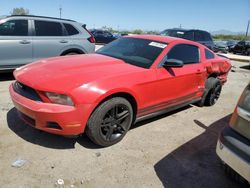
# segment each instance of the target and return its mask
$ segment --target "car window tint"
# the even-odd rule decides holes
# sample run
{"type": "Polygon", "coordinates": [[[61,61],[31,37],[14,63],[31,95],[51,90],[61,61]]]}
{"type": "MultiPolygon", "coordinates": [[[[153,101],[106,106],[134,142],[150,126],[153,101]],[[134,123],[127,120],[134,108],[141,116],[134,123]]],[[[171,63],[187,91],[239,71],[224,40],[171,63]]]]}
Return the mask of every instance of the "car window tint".
{"type": "Polygon", "coordinates": [[[57,22],[41,21],[35,20],[35,26],[36,36],[62,36],[63,32],[62,34],[62,26],[61,24],[57,22]]]}
{"type": "Polygon", "coordinates": [[[195,31],[195,41],[205,41],[204,36],[202,33],[203,32],[197,31],[195,31]]]}
{"type": "Polygon", "coordinates": [[[237,43],[240,45],[245,45],[245,41],[241,41],[237,43]]]}
{"type": "Polygon", "coordinates": [[[120,59],[129,64],[145,68],[150,68],[150,67],[159,55],[167,45],[166,43],[158,42],[145,39],[129,38],[124,37],[126,38],[121,38],[116,40],[101,48],[96,53],[101,54],[113,57],[120,59]]]}
{"type": "Polygon", "coordinates": [[[174,59],[183,61],[184,64],[188,64],[199,63],[199,48],[196,46],[188,44],[179,44],[175,46],[168,52],[167,57],[167,59],[174,59]]]}
{"type": "Polygon", "coordinates": [[[28,34],[28,21],[26,20],[12,20],[1,24],[0,27],[0,35],[5,36],[27,36],[28,34]]]}
{"type": "Polygon", "coordinates": [[[112,34],[108,32],[105,31],[104,34],[105,37],[112,37],[112,34]]]}
{"type": "Polygon", "coordinates": [[[164,31],[160,33],[160,35],[167,36],[176,37],[181,38],[185,38],[185,31],[183,30],[174,30],[170,29],[168,30],[164,30],[164,31]]]}
{"type": "Polygon", "coordinates": [[[189,31],[185,32],[185,33],[183,37],[184,38],[188,40],[194,40],[193,31],[189,31]]]}
{"type": "Polygon", "coordinates": [[[205,50],[205,55],[206,59],[213,59],[215,57],[213,53],[210,51],[206,49],[205,50]]]}
{"type": "Polygon", "coordinates": [[[103,35],[103,32],[101,31],[97,31],[96,34],[99,35],[103,35]]]}
{"type": "Polygon", "coordinates": [[[70,24],[68,24],[64,23],[64,25],[67,31],[68,35],[74,35],[79,34],[79,32],[75,27],[70,24]]]}
{"type": "Polygon", "coordinates": [[[204,41],[212,41],[211,35],[209,33],[205,32],[203,32],[204,37],[204,41]]]}

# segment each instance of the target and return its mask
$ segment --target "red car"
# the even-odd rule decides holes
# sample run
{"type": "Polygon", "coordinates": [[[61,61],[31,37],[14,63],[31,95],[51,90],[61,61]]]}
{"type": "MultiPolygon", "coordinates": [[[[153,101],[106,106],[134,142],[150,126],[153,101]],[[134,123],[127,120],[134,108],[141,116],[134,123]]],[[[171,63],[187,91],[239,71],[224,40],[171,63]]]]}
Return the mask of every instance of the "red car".
{"type": "Polygon", "coordinates": [[[231,66],[229,60],[218,56],[201,44],[187,40],[163,36],[145,35],[135,36],[123,37],[103,47],[94,54],[58,57],[42,60],[22,67],[13,72],[16,80],[9,88],[11,97],[22,119],[35,128],[51,133],[68,136],[81,134],[85,131],[92,141],[102,146],[109,146],[120,141],[128,131],[131,125],[137,121],[193,103],[201,105],[212,105],[218,100],[222,86],[226,82],[228,72],[231,66]]]}

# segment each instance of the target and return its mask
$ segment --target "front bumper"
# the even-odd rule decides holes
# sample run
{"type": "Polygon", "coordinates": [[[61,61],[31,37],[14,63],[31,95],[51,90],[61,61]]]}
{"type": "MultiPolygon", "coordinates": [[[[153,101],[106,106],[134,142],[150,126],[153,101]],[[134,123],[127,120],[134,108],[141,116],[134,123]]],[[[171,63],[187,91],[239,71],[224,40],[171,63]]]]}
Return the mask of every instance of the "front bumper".
{"type": "Polygon", "coordinates": [[[219,156],[222,161],[223,161],[249,182],[250,182],[250,149],[249,140],[245,138],[239,134],[229,127],[226,127],[221,133],[218,140],[216,150],[217,155],[219,156]]]}
{"type": "Polygon", "coordinates": [[[68,136],[74,135],[78,135],[84,132],[85,127],[87,123],[88,117],[90,113],[90,109],[91,105],[89,104],[84,105],[70,106],[55,104],[39,102],[29,99],[15,92],[12,83],[9,88],[10,95],[13,102],[15,106],[18,111],[21,118],[28,124],[36,128],[50,133],[68,136]]]}

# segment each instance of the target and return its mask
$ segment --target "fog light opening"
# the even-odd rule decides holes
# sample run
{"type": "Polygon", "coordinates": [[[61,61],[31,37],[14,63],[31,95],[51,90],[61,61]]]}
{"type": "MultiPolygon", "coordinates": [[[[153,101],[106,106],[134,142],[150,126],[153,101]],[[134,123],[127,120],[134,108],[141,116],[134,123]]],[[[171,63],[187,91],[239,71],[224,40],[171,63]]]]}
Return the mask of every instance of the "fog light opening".
{"type": "Polygon", "coordinates": [[[57,130],[62,130],[62,129],[59,125],[58,123],[54,122],[47,122],[47,123],[46,127],[48,128],[59,129],[57,130]]]}

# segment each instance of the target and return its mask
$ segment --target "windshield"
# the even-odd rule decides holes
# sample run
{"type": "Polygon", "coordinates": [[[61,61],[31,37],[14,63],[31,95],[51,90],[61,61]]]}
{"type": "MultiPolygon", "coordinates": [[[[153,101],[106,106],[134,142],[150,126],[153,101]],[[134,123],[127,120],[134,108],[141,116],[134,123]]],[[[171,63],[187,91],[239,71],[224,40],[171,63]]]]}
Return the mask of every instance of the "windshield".
{"type": "Polygon", "coordinates": [[[164,43],[143,39],[133,38],[120,38],[110,43],[97,51],[96,53],[109,56],[120,59],[129,64],[130,64],[144,68],[150,68],[153,63],[155,60],[167,45],[168,44],[164,43]]]}

